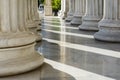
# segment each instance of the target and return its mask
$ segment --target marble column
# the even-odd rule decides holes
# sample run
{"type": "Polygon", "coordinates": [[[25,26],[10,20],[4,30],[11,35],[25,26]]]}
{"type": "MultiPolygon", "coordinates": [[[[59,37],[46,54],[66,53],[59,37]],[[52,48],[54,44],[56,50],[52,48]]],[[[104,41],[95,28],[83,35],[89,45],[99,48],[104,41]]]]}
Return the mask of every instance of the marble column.
{"type": "MultiPolygon", "coordinates": [[[[38,0],[33,0],[33,4],[34,14],[34,21],[35,21],[37,26],[39,26],[41,24],[41,20],[39,16],[38,7],[38,0]]],[[[40,28],[39,27],[39,29],[40,29],[40,28]]]]}
{"type": "Polygon", "coordinates": [[[64,12],[64,14],[62,18],[65,19],[67,17],[67,13],[69,10],[69,0],[65,0],[64,7],[65,7],[64,12]]]}
{"type": "Polygon", "coordinates": [[[25,6],[27,13],[26,11],[26,16],[27,17],[26,20],[27,18],[26,22],[27,20],[26,25],[29,29],[36,28],[37,27],[35,22],[34,19],[34,13],[32,4],[32,0],[27,0],[27,3],[26,8],[25,6]]]}
{"type": "Polygon", "coordinates": [[[120,42],[120,0],[104,0],[104,14],[103,18],[99,23],[99,32],[98,32],[94,35],[95,39],[96,39],[104,41],[115,42],[120,42]]]}
{"type": "Polygon", "coordinates": [[[45,16],[52,16],[53,15],[52,12],[52,1],[50,0],[45,0],[45,6],[44,10],[45,12],[45,16]]]}
{"type": "Polygon", "coordinates": [[[75,0],[75,12],[73,16],[73,18],[71,22],[71,24],[75,25],[79,25],[82,24],[82,17],[85,13],[85,8],[86,10],[85,6],[86,8],[86,0],[75,0]]]}
{"type": "Polygon", "coordinates": [[[0,29],[0,76],[5,76],[17,74],[22,73],[28,71],[29,71],[38,67],[43,64],[43,57],[35,51],[34,47],[35,43],[35,35],[29,31],[27,27],[25,25],[25,4],[26,6],[25,1],[27,0],[0,0],[0,16],[1,20],[0,29]]]}
{"type": "Polygon", "coordinates": [[[39,35],[37,31],[39,24],[38,26],[38,22],[36,22],[36,17],[35,13],[36,15],[35,11],[36,12],[34,8],[34,0],[27,0],[26,7],[25,6],[26,10],[25,8],[26,12],[26,25],[30,31],[34,33],[35,35],[36,33],[36,41],[40,41],[42,38],[40,34],[39,35]]]}
{"type": "MultiPolygon", "coordinates": [[[[31,0],[31,4],[32,8],[31,6],[32,14],[31,16],[33,17],[33,21],[36,25],[34,26],[36,27],[34,31],[34,32],[36,35],[37,36],[36,41],[41,41],[42,39],[40,32],[41,29],[40,26],[41,23],[39,22],[41,22],[40,19],[38,11],[38,0],[31,0]]],[[[32,30],[31,29],[31,31],[32,31],[32,30]]]]}
{"type": "Polygon", "coordinates": [[[65,20],[66,22],[70,22],[73,18],[74,11],[75,7],[75,0],[69,0],[69,10],[67,14],[67,18],[65,20]]]}
{"type": "Polygon", "coordinates": [[[63,18],[65,9],[65,0],[61,0],[61,5],[60,16],[61,17],[63,18]]]}
{"type": "Polygon", "coordinates": [[[82,30],[96,30],[94,31],[98,30],[98,23],[101,19],[103,15],[103,0],[86,0],[86,12],[83,18],[82,25],[81,25],[78,27],[82,30]]]}

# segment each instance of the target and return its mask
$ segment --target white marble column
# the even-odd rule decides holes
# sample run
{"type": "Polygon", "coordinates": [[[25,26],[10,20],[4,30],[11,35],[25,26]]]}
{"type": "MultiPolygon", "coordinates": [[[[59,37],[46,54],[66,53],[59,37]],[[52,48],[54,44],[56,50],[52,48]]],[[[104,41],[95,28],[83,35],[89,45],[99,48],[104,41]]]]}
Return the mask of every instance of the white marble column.
{"type": "Polygon", "coordinates": [[[69,0],[65,0],[65,4],[64,5],[65,9],[64,12],[64,16],[61,18],[65,19],[67,16],[67,14],[69,10],[69,0]]]}
{"type": "Polygon", "coordinates": [[[115,42],[120,42],[120,0],[104,0],[104,14],[103,18],[99,23],[99,32],[98,32],[94,35],[95,39],[96,39],[104,41],[115,42]]]}
{"type": "Polygon", "coordinates": [[[81,25],[78,27],[82,30],[98,30],[98,23],[101,19],[103,14],[103,0],[86,0],[86,12],[83,18],[82,25],[81,25]]]}
{"type": "Polygon", "coordinates": [[[36,41],[40,41],[42,38],[40,34],[39,35],[37,31],[39,24],[38,26],[38,22],[35,20],[37,19],[36,16],[36,12],[34,8],[35,6],[34,5],[34,1],[36,0],[27,0],[26,7],[25,6],[26,14],[25,12],[26,16],[25,14],[26,18],[26,25],[30,31],[34,33],[35,35],[36,33],[36,41]]]}
{"type": "Polygon", "coordinates": [[[0,29],[0,76],[5,76],[17,74],[22,73],[28,71],[29,71],[38,67],[43,63],[43,57],[35,51],[34,47],[35,43],[35,35],[29,31],[28,32],[28,28],[25,25],[25,4],[26,6],[25,1],[27,0],[0,0],[0,16],[1,20],[0,29]]]}
{"type": "Polygon", "coordinates": [[[61,8],[60,13],[60,17],[63,18],[65,9],[65,0],[61,0],[61,8]]]}
{"type": "Polygon", "coordinates": [[[86,0],[75,0],[75,12],[73,16],[73,18],[71,22],[71,24],[76,25],[78,25],[82,24],[82,17],[85,13],[86,5],[86,0]]]}
{"type": "Polygon", "coordinates": [[[34,21],[35,21],[37,26],[39,26],[41,24],[41,20],[39,16],[38,9],[38,0],[34,0],[32,1],[33,3],[34,15],[34,21]]]}
{"type": "Polygon", "coordinates": [[[26,18],[27,19],[26,22],[27,20],[26,25],[29,29],[33,28],[36,28],[37,27],[35,22],[34,19],[34,13],[32,4],[32,0],[27,0],[27,4],[26,7],[27,5],[26,10],[26,18]]]}
{"type": "Polygon", "coordinates": [[[52,12],[52,1],[50,0],[45,0],[45,9],[44,7],[45,16],[52,16],[53,15],[52,12]]]}
{"type": "Polygon", "coordinates": [[[42,39],[40,32],[41,29],[39,23],[40,25],[40,20],[38,10],[38,0],[31,0],[31,4],[32,8],[31,6],[32,13],[31,17],[33,17],[33,22],[36,24],[35,27],[30,29],[31,31],[35,33],[37,38],[36,37],[36,41],[41,41],[42,39]]]}
{"type": "Polygon", "coordinates": [[[75,0],[69,0],[69,10],[67,14],[67,18],[65,20],[66,22],[70,22],[73,18],[73,16],[75,9],[75,0]]]}

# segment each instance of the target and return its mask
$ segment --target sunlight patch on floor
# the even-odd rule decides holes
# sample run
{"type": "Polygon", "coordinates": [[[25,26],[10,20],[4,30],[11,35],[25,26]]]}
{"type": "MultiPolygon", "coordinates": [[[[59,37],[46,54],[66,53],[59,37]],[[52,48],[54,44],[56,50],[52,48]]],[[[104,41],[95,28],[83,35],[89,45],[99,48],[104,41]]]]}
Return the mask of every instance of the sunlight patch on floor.
{"type": "Polygon", "coordinates": [[[63,32],[51,30],[45,29],[41,29],[48,32],[50,32],[60,34],[62,34],[74,36],[80,37],[93,39],[95,37],[91,35],[79,34],[67,32],[63,32]]]}
{"type": "Polygon", "coordinates": [[[52,60],[46,59],[45,58],[45,62],[49,64],[55,69],[66,73],[70,75],[76,79],[77,80],[116,80],[114,79],[100,75],[90,72],[86,71],[82,69],[81,69],[71,66],[57,62],[52,60]]]}
{"type": "Polygon", "coordinates": [[[120,52],[119,51],[115,51],[111,50],[103,49],[95,47],[88,46],[79,44],[76,44],[65,42],[60,41],[46,38],[43,38],[43,40],[45,40],[49,42],[58,44],[58,45],[70,48],[80,50],[94,53],[102,55],[110,56],[113,57],[120,58],[120,52]]]}

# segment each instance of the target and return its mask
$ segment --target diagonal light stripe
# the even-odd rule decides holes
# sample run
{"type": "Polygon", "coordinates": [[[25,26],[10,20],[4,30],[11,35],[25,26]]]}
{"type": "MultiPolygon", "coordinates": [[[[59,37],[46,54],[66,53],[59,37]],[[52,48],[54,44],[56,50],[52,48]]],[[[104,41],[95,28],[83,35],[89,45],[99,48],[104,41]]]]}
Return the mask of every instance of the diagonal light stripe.
{"type": "Polygon", "coordinates": [[[81,50],[94,53],[102,55],[110,56],[113,57],[120,58],[120,52],[118,51],[108,50],[94,47],[82,45],[80,44],[76,44],[65,42],[60,41],[56,40],[49,39],[47,38],[43,38],[43,40],[45,40],[49,42],[55,43],[61,46],[62,46],[74,49],[81,50]]]}
{"type": "Polygon", "coordinates": [[[100,75],[90,72],[84,70],[71,66],[57,62],[52,60],[46,59],[45,58],[45,62],[49,64],[54,68],[58,70],[66,73],[72,76],[77,80],[117,80],[115,79],[114,79],[100,75]]]}
{"type": "Polygon", "coordinates": [[[51,32],[59,34],[64,34],[74,36],[87,38],[93,38],[91,39],[95,38],[91,35],[79,34],[67,32],[61,32],[52,30],[42,29],[43,30],[49,32],[51,32]]]}
{"type": "Polygon", "coordinates": [[[74,29],[78,30],[80,28],[76,27],[64,26],[61,25],[61,26],[54,25],[45,23],[46,24],[42,24],[42,25],[47,26],[55,27],[64,28],[70,29],[74,29]]]}

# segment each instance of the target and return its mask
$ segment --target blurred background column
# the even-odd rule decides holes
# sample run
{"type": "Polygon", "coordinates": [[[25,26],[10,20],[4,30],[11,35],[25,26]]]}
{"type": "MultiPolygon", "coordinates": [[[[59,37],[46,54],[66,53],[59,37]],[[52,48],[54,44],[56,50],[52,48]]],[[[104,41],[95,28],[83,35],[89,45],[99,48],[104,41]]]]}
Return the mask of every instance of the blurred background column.
{"type": "Polygon", "coordinates": [[[69,10],[69,0],[65,0],[65,5],[64,16],[62,17],[63,19],[67,18],[67,14],[69,10]]]}
{"type": "Polygon", "coordinates": [[[45,11],[44,9],[45,13],[45,16],[52,16],[53,15],[52,10],[52,0],[45,0],[45,9],[44,7],[45,11]]]}
{"type": "Polygon", "coordinates": [[[65,18],[66,22],[70,22],[73,18],[73,16],[75,9],[75,0],[69,0],[69,10],[67,14],[67,18],[66,19],[65,18]]]}

